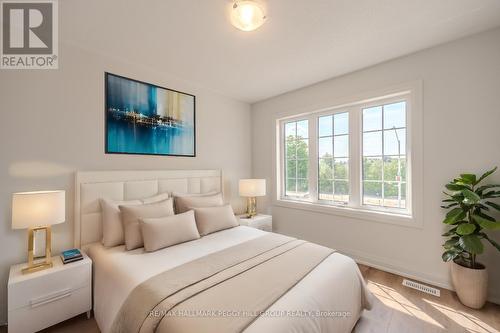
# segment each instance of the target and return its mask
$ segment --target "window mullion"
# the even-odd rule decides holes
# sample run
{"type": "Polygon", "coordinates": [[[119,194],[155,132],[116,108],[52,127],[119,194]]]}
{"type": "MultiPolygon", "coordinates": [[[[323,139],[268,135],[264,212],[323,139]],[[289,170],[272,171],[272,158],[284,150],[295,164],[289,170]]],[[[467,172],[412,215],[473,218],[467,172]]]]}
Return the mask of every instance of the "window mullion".
{"type": "Polygon", "coordinates": [[[385,107],[386,106],[382,105],[382,129],[381,133],[382,139],[382,159],[381,163],[382,167],[382,182],[381,186],[382,192],[382,206],[385,206],[385,128],[384,119],[385,107]]]}
{"type": "Polygon", "coordinates": [[[318,134],[317,127],[318,117],[315,115],[310,115],[308,118],[309,140],[308,138],[309,146],[309,163],[308,174],[309,194],[312,202],[318,202],[318,170],[319,166],[318,153],[318,134]]]}
{"type": "Polygon", "coordinates": [[[361,152],[361,140],[362,136],[361,129],[361,107],[353,107],[349,109],[349,182],[349,187],[350,191],[349,200],[349,206],[356,207],[360,206],[361,193],[360,189],[361,181],[361,158],[360,160],[361,152]]]}
{"type": "MultiPolygon", "coordinates": [[[[295,158],[294,157],[295,173],[295,183],[294,181],[295,188],[295,192],[298,193],[298,184],[299,180],[298,173],[298,162],[297,151],[297,147],[296,147],[295,158]]],[[[298,140],[295,141],[296,146],[297,146],[298,144],[298,140]]]]}
{"type": "Polygon", "coordinates": [[[298,165],[298,149],[299,141],[297,133],[297,122],[294,123],[295,131],[295,136],[294,140],[295,154],[294,160],[295,168],[295,183],[294,181],[295,192],[297,195],[298,191],[298,181],[299,183],[298,176],[298,169],[297,171],[298,165]]]}
{"type": "Polygon", "coordinates": [[[280,160],[279,169],[279,181],[280,179],[279,192],[277,198],[282,200],[286,195],[286,187],[285,183],[287,178],[286,175],[287,170],[286,163],[287,163],[286,158],[286,147],[285,126],[285,122],[280,122],[278,128],[279,131],[278,144],[280,148],[279,156],[280,160]]]}
{"type": "Polygon", "coordinates": [[[332,119],[332,138],[332,172],[331,176],[332,182],[332,198],[335,202],[335,196],[336,192],[335,185],[335,139],[335,117],[333,114],[332,119]]]}

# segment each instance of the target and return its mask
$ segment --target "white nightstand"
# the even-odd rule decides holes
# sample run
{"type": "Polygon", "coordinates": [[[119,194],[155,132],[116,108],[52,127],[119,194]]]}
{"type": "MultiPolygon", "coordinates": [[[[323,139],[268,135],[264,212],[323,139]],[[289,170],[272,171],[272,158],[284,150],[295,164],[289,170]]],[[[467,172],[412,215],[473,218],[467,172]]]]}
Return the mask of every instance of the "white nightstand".
{"type": "Polygon", "coordinates": [[[11,267],[8,284],[8,331],[15,333],[33,332],[38,331],[85,312],[89,318],[92,305],[91,298],[92,263],[89,257],[83,254],[85,259],[64,265],[59,256],[53,257],[53,268],[22,275],[21,270],[26,264],[15,265],[11,267]]]}
{"type": "Polygon", "coordinates": [[[240,225],[248,226],[251,227],[266,231],[272,232],[272,216],[270,215],[259,214],[251,218],[245,218],[246,215],[239,215],[238,218],[239,216],[240,225]]]}

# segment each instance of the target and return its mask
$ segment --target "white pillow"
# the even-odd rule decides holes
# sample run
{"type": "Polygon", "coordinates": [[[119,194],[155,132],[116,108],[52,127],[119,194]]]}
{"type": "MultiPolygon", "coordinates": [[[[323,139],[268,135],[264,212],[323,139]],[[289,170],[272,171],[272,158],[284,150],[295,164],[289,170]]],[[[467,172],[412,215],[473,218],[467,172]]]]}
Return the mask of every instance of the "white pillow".
{"type": "Polygon", "coordinates": [[[168,199],[168,193],[162,193],[152,197],[141,199],[124,201],[120,201],[104,199],[100,199],[101,210],[102,214],[102,227],[103,233],[102,244],[107,247],[112,247],[124,244],[124,236],[123,225],[118,205],[137,205],[162,201],[168,199]]]}
{"type": "Polygon", "coordinates": [[[123,225],[121,219],[120,211],[118,207],[120,205],[140,205],[143,203],[139,200],[123,201],[117,201],[104,199],[100,199],[101,208],[102,214],[102,229],[103,233],[102,244],[107,247],[112,247],[124,244],[124,236],[123,225]]]}
{"type": "Polygon", "coordinates": [[[195,208],[221,206],[224,204],[221,192],[213,194],[202,194],[174,195],[175,203],[175,209],[177,214],[185,212],[193,208],[195,208]]]}
{"type": "Polygon", "coordinates": [[[141,224],[141,228],[145,251],[150,252],[170,246],[200,238],[197,228],[193,211],[189,211],[184,213],[166,217],[158,218],[146,218],[140,219],[141,224]]]}
{"type": "Polygon", "coordinates": [[[226,206],[214,207],[198,208],[194,208],[196,224],[199,232],[202,236],[218,231],[238,226],[239,222],[235,216],[231,205],[224,205],[226,206]]]}
{"type": "Polygon", "coordinates": [[[146,204],[158,202],[163,201],[169,198],[169,194],[167,193],[161,193],[154,196],[143,199],[141,199],[142,203],[146,204]]]}
{"type": "Polygon", "coordinates": [[[143,246],[143,241],[139,219],[144,218],[156,218],[174,215],[173,205],[173,201],[170,197],[170,199],[155,203],[139,205],[120,205],[119,208],[122,216],[124,231],[124,236],[126,248],[128,250],[132,250],[143,246]]]}

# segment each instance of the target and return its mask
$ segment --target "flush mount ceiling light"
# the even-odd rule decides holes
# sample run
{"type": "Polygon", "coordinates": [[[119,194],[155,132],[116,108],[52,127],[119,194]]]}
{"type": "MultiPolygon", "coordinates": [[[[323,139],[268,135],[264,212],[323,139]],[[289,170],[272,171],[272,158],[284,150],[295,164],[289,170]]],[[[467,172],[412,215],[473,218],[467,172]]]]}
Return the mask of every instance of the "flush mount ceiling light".
{"type": "Polygon", "coordinates": [[[256,1],[248,0],[242,0],[240,1],[236,0],[232,6],[231,15],[231,23],[237,28],[243,31],[252,31],[258,28],[263,24],[266,17],[263,9],[256,1]]]}

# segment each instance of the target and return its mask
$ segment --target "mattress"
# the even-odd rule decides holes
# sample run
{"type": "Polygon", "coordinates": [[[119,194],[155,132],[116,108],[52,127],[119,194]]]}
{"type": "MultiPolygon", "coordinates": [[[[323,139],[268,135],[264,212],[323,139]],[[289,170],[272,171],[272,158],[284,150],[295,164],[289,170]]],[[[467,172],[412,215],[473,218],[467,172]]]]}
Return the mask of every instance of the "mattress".
{"type": "MultiPolygon", "coordinates": [[[[352,259],[339,253],[334,253],[315,268],[304,278],[270,307],[267,311],[250,325],[245,331],[250,333],[263,332],[351,332],[363,309],[362,301],[364,288],[358,267],[352,259]]],[[[127,252],[123,246],[106,248],[99,243],[92,244],[87,250],[93,261],[94,273],[94,314],[100,330],[104,333],[108,333],[120,308],[132,290],[137,286],[151,277],[170,269],[204,256],[261,236],[267,232],[244,226],[240,226],[211,234],[196,240],[166,248],[152,253],[146,253],[142,248],[127,252]]]]}

